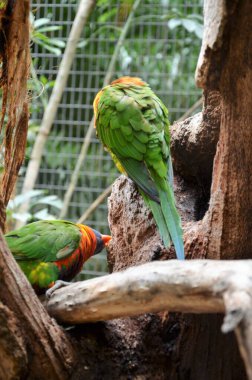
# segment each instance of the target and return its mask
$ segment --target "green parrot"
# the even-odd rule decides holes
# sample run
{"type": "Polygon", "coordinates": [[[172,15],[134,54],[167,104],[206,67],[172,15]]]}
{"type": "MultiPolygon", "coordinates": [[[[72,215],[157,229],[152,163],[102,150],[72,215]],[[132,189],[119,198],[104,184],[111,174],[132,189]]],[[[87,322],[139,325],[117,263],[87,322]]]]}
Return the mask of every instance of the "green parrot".
{"type": "Polygon", "coordinates": [[[111,238],[110,236],[101,234],[97,231],[85,225],[77,224],[62,220],[57,220],[49,221],[44,220],[29,224],[17,230],[12,231],[6,234],[5,238],[10,249],[14,257],[32,285],[37,294],[42,294],[50,288],[54,287],[56,281],[61,280],[62,286],[64,281],[71,281],[81,270],[85,261],[93,255],[99,253],[107,245],[111,238]]]}
{"type": "Polygon", "coordinates": [[[147,84],[139,78],[131,77],[121,77],[99,91],[94,100],[95,127],[99,138],[110,153],[120,172],[127,175],[135,182],[145,202],[152,212],[163,241],[166,247],[170,246],[172,239],[178,259],[184,259],[183,235],[180,218],[176,208],[173,190],[173,175],[170,151],[170,140],[168,110],[147,84]]]}

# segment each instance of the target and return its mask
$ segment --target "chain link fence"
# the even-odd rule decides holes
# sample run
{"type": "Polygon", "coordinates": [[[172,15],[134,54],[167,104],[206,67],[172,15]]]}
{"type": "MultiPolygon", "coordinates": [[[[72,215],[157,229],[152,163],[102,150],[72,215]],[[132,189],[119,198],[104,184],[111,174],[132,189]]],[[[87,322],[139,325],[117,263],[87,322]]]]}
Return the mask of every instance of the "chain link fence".
{"type": "MultiPolygon", "coordinates": [[[[145,1],[140,3],[118,56],[114,78],[124,75],[138,76],[146,80],[169,108],[171,122],[182,116],[201,97],[201,91],[195,87],[194,73],[201,42],[202,24],[202,2],[194,0],[186,1],[159,0],[145,1]]],[[[115,1],[99,0],[88,23],[83,32],[79,47],[76,53],[70,75],[57,114],[52,131],[48,139],[43,157],[36,188],[46,190],[62,199],[68,187],[82,145],[93,114],[92,103],[96,93],[100,89],[122,28],[132,8],[133,0],[115,1]]],[[[66,219],[77,221],[99,194],[114,181],[118,174],[112,161],[94,136],[90,142],[87,156],[80,171],[76,188],[70,203],[66,219]]],[[[31,125],[28,139],[27,162],[51,89],[52,82],[56,77],[61,57],[34,43],[32,47],[34,65],[38,79],[44,86],[43,94],[31,93],[31,125]]],[[[60,26],[61,30],[52,31],[50,36],[66,41],[77,10],[77,1],[52,0],[50,2],[43,0],[32,2],[32,11],[36,19],[49,17],[52,25],[60,26]]],[[[85,223],[104,233],[108,233],[107,204],[106,199],[89,217],[85,223]]],[[[83,273],[87,276],[96,276],[106,271],[106,258],[101,254],[87,262],[83,273]]],[[[25,174],[25,168],[18,185],[22,186],[22,179],[25,174]]]]}

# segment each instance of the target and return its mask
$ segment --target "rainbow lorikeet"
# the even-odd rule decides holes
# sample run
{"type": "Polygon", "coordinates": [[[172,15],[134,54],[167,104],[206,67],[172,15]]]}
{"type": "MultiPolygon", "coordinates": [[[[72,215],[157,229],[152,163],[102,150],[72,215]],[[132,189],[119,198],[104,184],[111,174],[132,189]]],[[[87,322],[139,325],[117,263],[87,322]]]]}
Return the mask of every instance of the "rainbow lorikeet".
{"type": "Polygon", "coordinates": [[[180,217],[176,209],[172,185],[173,177],[170,149],[170,142],[168,110],[147,84],[139,78],[129,77],[123,77],[114,81],[109,85],[103,88],[95,97],[94,104],[95,125],[98,136],[113,158],[120,172],[129,176],[136,184],[146,203],[151,209],[165,246],[169,247],[172,239],[178,259],[184,259],[184,250],[180,217]]]}
{"type": "Polygon", "coordinates": [[[112,237],[100,234],[99,232],[85,225],[72,223],[68,221],[60,220],[47,221],[43,220],[29,224],[19,229],[10,232],[5,235],[7,243],[14,257],[27,277],[37,294],[42,294],[54,285],[57,280],[69,281],[73,279],[81,270],[85,261],[87,261],[91,256],[100,252],[107,244],[112,237]]]}

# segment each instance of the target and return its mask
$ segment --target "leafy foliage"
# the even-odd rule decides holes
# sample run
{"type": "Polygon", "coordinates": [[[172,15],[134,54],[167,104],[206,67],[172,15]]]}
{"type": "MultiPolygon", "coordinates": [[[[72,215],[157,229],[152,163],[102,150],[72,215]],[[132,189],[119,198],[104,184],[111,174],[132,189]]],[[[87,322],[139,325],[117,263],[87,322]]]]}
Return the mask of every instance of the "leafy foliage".
{"type": "Polygon", "coordinates": [[[30,12],[31,37],[31,40],[35,43],[41,46],[45,49],[54,54],[58,56],[62,53],[62,49],[65,47],[65,43],[63,40],[49,36],[46,33],[54,32],[62,29],[60,26],[52,25],[50,18],[45,17],[37,19],[36,20],[32,12],[30,12]]]}
{"type": "Polygon", "coordinates": [[[53,215],[53,210],[57,212],[62,207],[62,203],[60,199],[55,195],[46,195],[46,191],[40,190],[33,190],[23,194],[19,194],[9,201],[7,209],[7,222],[9,226],[13,224],[14,220],[20,220],[29,223],[39,220],[51,220],[56,219],[55,213],[53,215]],[[18,213],[19,208],[23,203],[29,201],[29,211],[25,213],[18,213]]]}

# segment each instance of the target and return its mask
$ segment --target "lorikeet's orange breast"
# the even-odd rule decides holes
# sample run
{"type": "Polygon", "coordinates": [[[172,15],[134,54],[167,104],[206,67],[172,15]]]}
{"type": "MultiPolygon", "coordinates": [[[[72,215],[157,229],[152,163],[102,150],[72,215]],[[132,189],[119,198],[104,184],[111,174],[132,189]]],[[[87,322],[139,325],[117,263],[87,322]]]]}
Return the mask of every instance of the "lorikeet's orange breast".
{"type": "Polygon", "coordinates": [[[76,250],[71,253],[67,258],[59,260],[55,262],[59,270],[59,279],[66,280],[66,281],[70,280],[76,276],[80,272],[82,268],[84,263],[92,256],[95,250],[96,246],[96,237],[92,229],[86,226],[79,224],[77,224],[80,230],[81,234],[80,241],[79,245],[76,250]]]}

